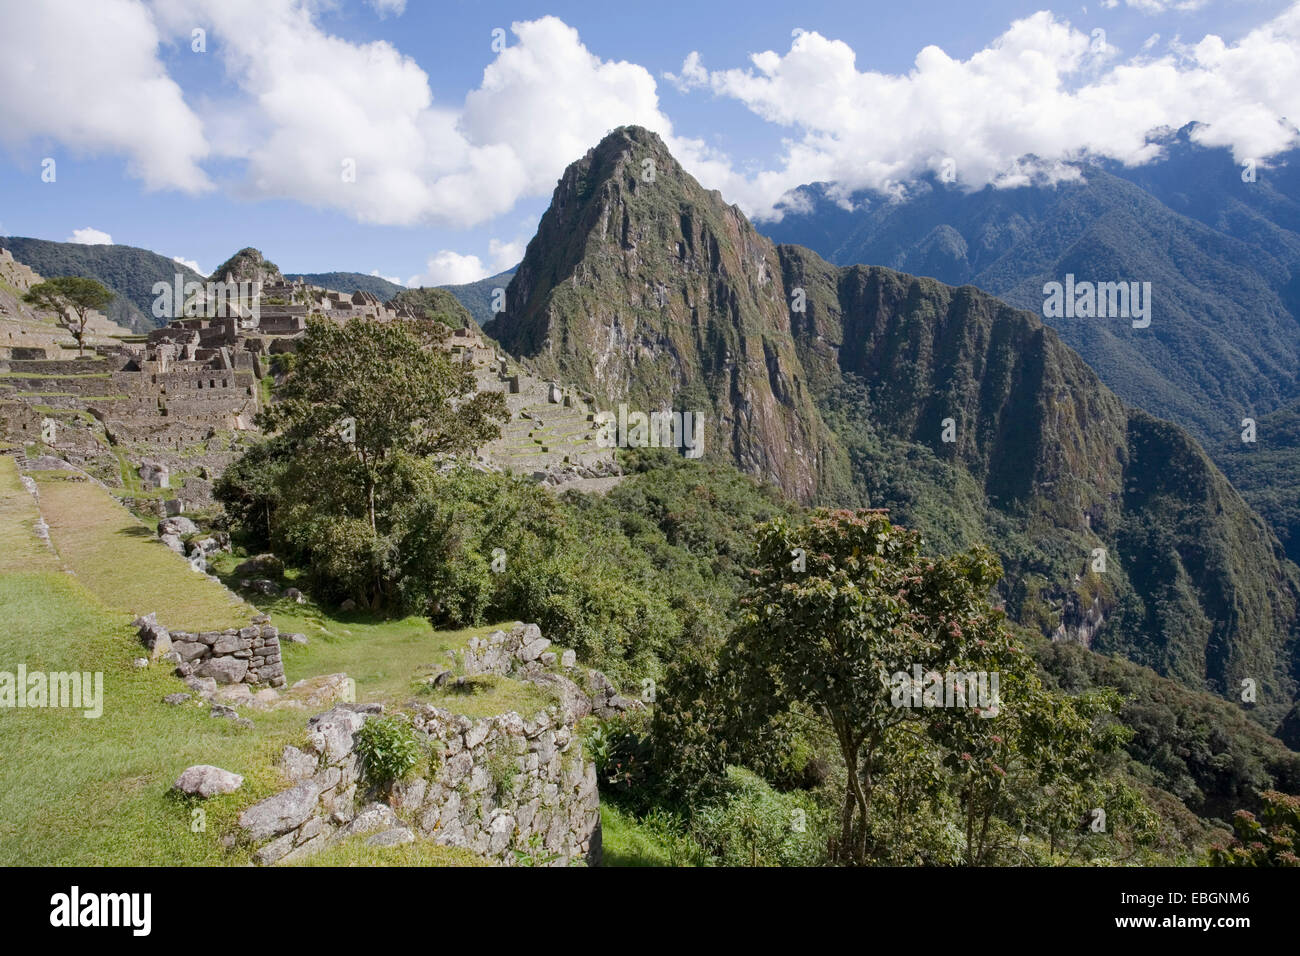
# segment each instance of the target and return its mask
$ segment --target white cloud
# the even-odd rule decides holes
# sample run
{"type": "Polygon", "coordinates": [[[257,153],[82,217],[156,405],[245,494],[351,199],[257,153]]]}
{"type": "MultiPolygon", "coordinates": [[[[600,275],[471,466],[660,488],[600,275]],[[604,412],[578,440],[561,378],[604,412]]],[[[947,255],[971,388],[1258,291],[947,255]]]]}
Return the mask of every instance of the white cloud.
{"type": "Polygon", "coordinates": [[[111,235],[100,230],[89,227],[77,229],[64,241],[77,244],[96,245],[109,245],[114,244],[111,235]]]}
{"type": "Polygon", "coordinates": [[[401,16],[405,11],[407,0],[367,0],[368,5],[372,7],[381,18],[385,18],[390,15],[397,16],[401,16]]]}
{"type": "Polygon", "coordinates": [[[93,4],[72,0],[48,0],[38,3],[5,3],[0,36],[0,139],[38,160],[45,154],[29,152],[32,144],[43,151],[56,142],[76,155],[119,154],[127,157],[129,171],[151,189],[172,188],[193,192],[209,188],[209,180],[198,164],[209,152],[200,120],[186,105],[180,87],[169,77],[157,54],[159,34],[149,10],[137,0],[98,0],[93,4]]]}
{"type": "Polygon", "coordinates": [[[1193,45],[1172,44],[1169,54],[1117,62],[1116,51],[1044,11],[1015,22],[1001,37],[966,60],[955,60],[933,45],[922,50],[906,75],[857,70],[854,51],[845,43],[796,29],[788,53],[764,52],[751,55],[752,67],[709,72],[689,56],[682,72],[717,95],[736,99],[761,118],[797,132],[785,141],[779,166],[741,176],[715,157],[692,171],[756,216],[773,215],[773,203],[790,188],[813,181],[838,182],[843,188],[891,188],[953,159],[959,181],[967,185],[1010,184],[1075,175],[1067,164],[1090,156],[1108,156],[1132,165],[1152,160],[1159,152],[1147,139],[1152,131],[1200,122],[1195,138],[1206,145],[1231,147],[1238,159],[1267,157],[1297,144],[1297,130],[1288,117],[1300,117],[1300,3],[1232,45],[1213,35],[1193,45]]]}
{"type": "Polygon", "coordinates": [[[502,272],[518,264],[522,260],[526,245],[525,240],[519,239],[507,242],[493,238],[488,242],[488,257],[486,263],[479,255],[458,253],[451,250],[442,250],[427,259],[425,271],[410,278],[405,284],[411,287],[462,284],[476,281],[502,272]]]}
{"type": "Polygon", "coordinates": [[[1148,51],[1154,47],[1159,41],[1162,36],[1158,33],[1152,33],[1143,43],[1141,49],[1144,51],[1148,51]]]}
{"type": "Polygon", "coordinates": [[[1169,12],[1192,12],[1200,9],[1207,5],[1208,0],[1125,0],[1128,6],[1146,15],[1157,15],[1169,12]]]}
{"type": "Polygon", "coordinates": [[[432,286],[450,284],[462,284],[476,281],[492,274],[483,264],[482,260],[476,255],[463,255],[450,250],[442,250],[427,259],[425,271],[410,278],[405,284],[409,287],[432,286]]]}
{"type": "Polygon", "coordinates": [[[382,275],[378,269],[374,269],[370,273],[371,276],[382,278],[397,285],[406,285],[399,277],[382,275]]]}
{"type": "Polygon", "coordinates": [[[206,277],[208,276],[208,272],[199,266],[196,260],[188,259],[173,255],[172,260],[191,269],[200,275],[206,277]]]}
{"type": "MultiPolygon", "coordinates": [[[[222,154],[247,162],[242,189],[249,198],[285,198],[340,210],[361,221],[393,225],[424,224],[471,226],[508,212],[520,198],[549,194],[564,167],[596,143],[608,128],[634,122],[668,134],[672,126],[659,109],[654,78],[641,65],[601,60],[583,46],[576,30],[553,17],[511,24],[514,41],[490,59],[479,85],[459,104],[435,104],[425,70],[385,41],[359,44],[326,34],[313,17],[315,7],[288,0],[155,0],[160,19],[179,38],[196,22],[210,22],[209,47],[220,57],[238,93],[204,111],[222,154]]],[[[485,57],[491,56],[487,34],[482,38],[485,57]]]]}

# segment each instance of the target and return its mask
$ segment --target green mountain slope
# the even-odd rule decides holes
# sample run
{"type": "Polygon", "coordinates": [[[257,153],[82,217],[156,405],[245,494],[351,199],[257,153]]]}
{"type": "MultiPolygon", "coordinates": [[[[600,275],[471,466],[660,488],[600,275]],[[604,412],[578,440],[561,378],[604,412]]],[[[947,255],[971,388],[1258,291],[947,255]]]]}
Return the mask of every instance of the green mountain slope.
{"type": "Polygon", "coordinates": [[[645,413],[672,408],[705,414],[704,453],[729,455],[748,473],[772,479],[798,498],[813,497],[833,442],[813,404],[795,353],[777,253],[738,210],[704,189],[678,165],[657,135],[635,127],[622,127],[567,169],[506,293],[507,310],[491,323],[491,331],[509,351],[528,358],[540,373],[587,386],[605,409],[623,404],[645,413]]]}
{"type": "Polygon", "coordinates": [[[455,296],[470,313],[479,325],[484,325],[495,319],[497,314],[493,309],[493,299],[497,289],[506,289],[516,270],[512,269],[471,283],[440,286],[455,296]]]}
{"type": "MultiPolygon", "coordinates": [[[[856,194],[857,212],[847,213],[834,203],[826,186],[800,189],[805,208],[763,228],[776,241],[808,244],[837,264],[874,263],[958,285],[970,283],[1041,316],[1044,284],[1072,274],[1079,280],[1151,282],[1153,309],[1149,328],[1135,329],[1124,319],[1051,319],[1047,320],[1123,399],[1186,427],[1210,445],[1235,431],[1241,416],[1266,413],[1300,394],[1300,324],[1289,309],[1293,273],[1300,262],[1300,234],[1279,245],[1273,233],[1256,237],[1249,227],[1226,233],[1173,210],[1140,186],[1098,167],[1085,167],[1083,183],[970,192],[932,180],[918,184],[905,201],[870,193],[856,194]]],[[[1247,192],[1248,186],[1229,174],[1224,191],[1247,192]]],[[[1214,222],[1227,214],[1198,209],[1214,222]]]]}
{"type": "Polygon", "coordinates": [[[1290,559],[1300,564],[1300,402],[1294,402],[1257,419],[1254,443],[1243,441],[1240,432],[1224,440],[1212,449],[1215,459],[1252,507],[1268,521],[1282,542],[1290,559]]]}
{"type": "Polygon", "coordinates": [[[676,166],[655,135],[624,127],[568,169],[507,293],[509,308],[491,327],[504,346],[549,374],[582,383],[605,401],[660,408],[701,401],[721,427],[708,436],[745,471],[771,478],[793,496],[837,505],[870,504],[888,507],[900,521],[918,526],[942,549],[985,541],[995,546],[1008,570],[1002,596],[1012,617],[1050,635],[1113,651],[1190,685],[1236,700],[1246,678],[1259,688],[1250,713],[1272,730],[1293,705],[1300,668],[1300,570],[1187,432],[1126,405],[1064,340],[1037,317],[970,287],[957,288],[879,267],[832,265],[804,248],[771,245],[715,193],[706,192],[676,166]]]}
{"type": "Polygon", "coordinates": [[[0,237],[0,247],[9,249],[15,259],[27,265],[45,277],[78,276],[95,279],[117,295],[105,312],[109,319],[136,332],[144,332],[165,324],[165,319],[155,318],[152,313],[154,284],[160,281],[172,285],[179,274],[184,282],[205,280],[197,272],[169,258],[147,250],[123,245],[91,245],[57,242],[21,237],[0,237]]]}

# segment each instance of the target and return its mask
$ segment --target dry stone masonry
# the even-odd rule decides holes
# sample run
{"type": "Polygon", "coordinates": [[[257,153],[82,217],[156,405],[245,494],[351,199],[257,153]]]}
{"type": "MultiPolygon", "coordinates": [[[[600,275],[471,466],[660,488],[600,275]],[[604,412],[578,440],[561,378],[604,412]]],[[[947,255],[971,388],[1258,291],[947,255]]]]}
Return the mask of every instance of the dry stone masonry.
{"type": "Polygon", "coordinates": [[[195,633],[167,630],[150,614],[134,621],[142,642],[149,650],[151,660],[167,660],[175,664],[177,677],[210,679],[219,684],[267,685],[275,689],[285,685],[278,630],[265,615],[259,615],[245,628],[195,633]]]}
{"type": "Polygon", "coordinates": [[[599,863],[601,846],[596,767],[583,753],[574,723],[591,712],[610,713],[640,704],[618,697],[600,672],[587,671],[582,679],[597,692],[590,697],[570,678],[545,668],[575,667],[569,653],[561,665],[535,625],[516,624],[510,632],[498,631],[465,651],[465,669],[474,673],[510,673],[552,689],[561,701],[527,718],[513,712],[475,720],[429,704],[417,705],[408,716],[429,757],[385,794],[367,780],[356,737],[367,720],[384,713],[382,704],[340,703],[310,719],[303,747],[286,747],[277,764],[291,787],[246,809],[237,822],[243,839],[257,846],[253,858],[262,865],[297,861],[345,838],[363,837],[373,845],[395,845],[421,838],[446,846],[462,847],[506,865],[518,863],[521,854],[540,864],[560,866],[576,862],[599,863]]]}

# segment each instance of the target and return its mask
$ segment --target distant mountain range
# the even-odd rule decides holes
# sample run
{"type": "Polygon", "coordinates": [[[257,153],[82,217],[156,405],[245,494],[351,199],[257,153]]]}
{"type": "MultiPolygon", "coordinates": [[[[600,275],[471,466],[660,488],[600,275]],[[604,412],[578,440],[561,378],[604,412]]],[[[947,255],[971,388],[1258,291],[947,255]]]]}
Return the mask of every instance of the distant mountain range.
{"type": "Polygon", "coordinates": [[[1271,168],[1255,168],[1252,181],[1226,151],[1196,147],[1187,128],[1164,141],[1165,160],[1140,168],[1085,166],[1082,182],[969,191],[931,177],[910,188],[904,199],[865,191],[841,198],[827,183],[802,187],[789,198],[782,221],[760,226],[774,241],[802,243],[837,264],[874,263],[956,285],[972,284],[1043,317],[1044,283],[1066,280],[1151,282],[1153,309],[1150,327],[1139,330],[1120,318],[1044,318],[1124,400],[1187,427],[1232,475],[1300,561],[1300,542],[1280,500],[1300,499],[1300,445],[1274,414],[1300,399],[1300,153],[1284,156],[1271,168]],[[1248,478],[1254,458],[1287,464],[1269,468],[1270,495],[1256,490],[1266,483],[1248,478]],[[1237,450],[1244,417],[1263,421],[1256,443],[1237,450]]]}

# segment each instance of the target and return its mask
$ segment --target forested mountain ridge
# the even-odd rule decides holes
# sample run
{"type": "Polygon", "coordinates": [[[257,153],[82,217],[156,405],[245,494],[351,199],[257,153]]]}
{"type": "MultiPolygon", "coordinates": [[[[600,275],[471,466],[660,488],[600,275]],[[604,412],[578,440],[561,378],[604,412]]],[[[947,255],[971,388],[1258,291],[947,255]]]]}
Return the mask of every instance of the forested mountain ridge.
{"type": "Polygon", "coordinates": [[[774,480],[793,496],[834,505],[883,505],[945,549],[986,541],[997,549],[1009,573],[1002,585],[1009,614],[1041,631],[1118,652],[1187,683],[1232,698],[1247,677],[1261,688],[1254,712],[1271,729],[1290,710],[1296,695],[1299,575],[1269,532],[1186,431],[1124,404],[1069,345],[1038,318],[968,286],[955,288],[878,266],[835,267],[804,248],[770,245],[715,193],[705,192],[677,166],[654,134],[628,127],[614,132],[567,171],[507,294],[508,310],[492,326],[505,348],[594,391],[604,401],[677,408],[701,400],[719,423],[720,446],[745,471],[774,480]]]}

